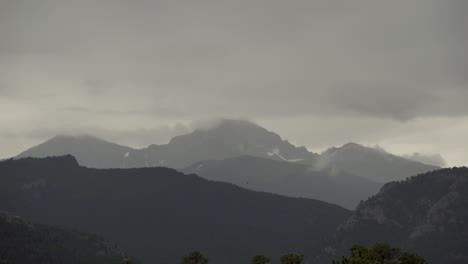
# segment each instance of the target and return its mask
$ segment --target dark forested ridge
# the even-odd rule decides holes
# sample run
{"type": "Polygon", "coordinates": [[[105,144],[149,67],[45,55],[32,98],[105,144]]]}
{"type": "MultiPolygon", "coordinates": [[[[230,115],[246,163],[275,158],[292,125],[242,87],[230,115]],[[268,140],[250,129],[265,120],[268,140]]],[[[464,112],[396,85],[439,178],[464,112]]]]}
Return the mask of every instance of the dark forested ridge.
{"type": "Polygon", "coordinates": [[[359,205],[354,213],[344,224],[340,226],[334,240],[325,250],[329,256],[339,256],[345,252],[355,243],[362,244],[368,246],[375,242],[385,241],[410,251],[413,251],[427,258],[430,263],[445,264],[468,263],[468,167],[442,169],[412,177],[406,181],[394,182],[386,184],[379,193],[359,205]]]}
{"type": "Polygon", "coordinates": [[[120,264],[125,257],[125,253],[113,244],[95,235],[85,233],[47,225],[33,224],[19,217],[0,212],[0,260],[6,261],[10,264],[61,264],[65,263],[70,264],[120,264]]]}
{"type": "Polygon", "coordinates": [[[250,257],[257,254],[266,254],[275,258],[287,252],[308,252],[310,256],[317,253],[323,238],[332,234],[338,225],[350,216],[350,211],[335,205],[312,199],[289,198],[271,194],[246,190],[228,183],[211,182],[194,175],[185,175],[172,169],[164,168],[120,169],[91,169],[79,166],[72,156],[38,159],[30,158],[0,162],[0,210],[8,211],[38,223],[55,224],[101,235],[117,243],[146,263],[174,263],[190,250],[197,249],[209,256],[212,263],[247,263],[250,257]]]}

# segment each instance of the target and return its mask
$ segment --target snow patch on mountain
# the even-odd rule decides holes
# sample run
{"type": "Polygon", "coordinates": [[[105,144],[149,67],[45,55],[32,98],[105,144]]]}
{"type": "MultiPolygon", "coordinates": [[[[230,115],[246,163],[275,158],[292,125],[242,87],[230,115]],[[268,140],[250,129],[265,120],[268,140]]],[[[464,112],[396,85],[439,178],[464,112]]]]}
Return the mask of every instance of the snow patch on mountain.
{"type": "Polygon", "coordinates": [[[280,151],[278,147],[274,147],[271,152],[267,152],[266,154],[271,157],[273,156],[277,156],[278,157],[284,161],[289,162],[299,162],[305,160],[303,159],[288,159],[284,157],[279,153],[280,151]]]}

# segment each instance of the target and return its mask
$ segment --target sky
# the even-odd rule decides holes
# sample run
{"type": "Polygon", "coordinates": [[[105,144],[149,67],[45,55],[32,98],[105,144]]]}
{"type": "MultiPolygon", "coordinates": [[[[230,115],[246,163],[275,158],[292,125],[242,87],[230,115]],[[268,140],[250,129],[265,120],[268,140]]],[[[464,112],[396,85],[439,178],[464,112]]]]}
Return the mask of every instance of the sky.
{"type": "Polygon", "coordinates": [[[119,143],[136,147],[166,142],[173,136],[190,132],[199,121],[220,118],[245,118],[255,122],[296,144],[317,152],[352,141],[371,146],[379,146],[395,154],[442,155],[448,166],[468,165],[468,15],[468,0],[331,0],[283,1],[271,0],[191,1],[51,0],[0,0],[0,158],[9,157],[59,134],[91,134],[119,143]]]}

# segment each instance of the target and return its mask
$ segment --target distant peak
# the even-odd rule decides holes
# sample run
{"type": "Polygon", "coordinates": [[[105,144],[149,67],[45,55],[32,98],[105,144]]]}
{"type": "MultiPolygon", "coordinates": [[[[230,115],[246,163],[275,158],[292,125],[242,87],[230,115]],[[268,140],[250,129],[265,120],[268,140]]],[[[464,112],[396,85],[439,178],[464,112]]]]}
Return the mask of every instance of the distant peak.
{"type": "Polygon", "coordinates": [[[366,148],[362,145],[354,142],[350,142],[345,144],[340,148],[366,148]]]}
{"type": "Polygon", "coordinates": [[[258,125],[251,121],[243,119],[222,119],[221,121],[220,119],[219,125],[236,125],[253,126],[258,126],[258,125]]]}
{"type": "Polygon", "coordinates": [[[196,130],[205,131],[221,129],[226,128],[261,128],[260,126],[251,121],[249,121],[245,119],[229,119],[225,118],[227,119],[223,119],[208,121],[200,122],[197,124],[195,124],[196,130]]]}
{"type": "Polygon", "coordinates": [[[344,145],[341,147],[337,149],[350,150],[362,150],[371,151],[375,151],[383,153],[388,153],[385,149],[377,145],[373,146],[365,146],[354,142],[350,142],[344,145]]]}
{"type": "Polygon", "coordinates": [[[195,126],[194,134],[204,133],[208,132],[209,133],[220,134],[231,133],[242,134],[247,136],[256,135],[276,134],[250,121],[242,119],[220,119],[220,120],[209,122],[202,122],[195,126]]]}
{"type": "Polygon", "coordinates": [[[91,140],[106,141],[95,136],[88,134],[69,135],[68,135],[62,134],[64,135],[57,135],[50,140],[91,140]]]}
{"type": "Polygon", "coordinates": [[[372,152],[376,152],[386,153],[386,151],[381,148],[375,147],[371,147],[365,146],[354,142],[350,142],[345,144],[340,147],[334,147],[330,148],[324,152],[323,153],[323,154],[342,153],[347,153],[372,152]]]}
{"type": "Polygon", "coordinates": [[[92,135],[86,134],[81,134],[79,135],[58,135],[43,143],[44,144],[50,143],[61,144],[63,143],[68,144],[108,144],[119,145],[117,144],[98,137],[92,135]]]}
{"type": "Polygon", "coordinates": [[[332,147],[326,150],[325,153],[338,151],[342,150],[355,149],[360,149],[365,148],[364,146],[354,142],[350,142],[338,147],[332,147]]]}

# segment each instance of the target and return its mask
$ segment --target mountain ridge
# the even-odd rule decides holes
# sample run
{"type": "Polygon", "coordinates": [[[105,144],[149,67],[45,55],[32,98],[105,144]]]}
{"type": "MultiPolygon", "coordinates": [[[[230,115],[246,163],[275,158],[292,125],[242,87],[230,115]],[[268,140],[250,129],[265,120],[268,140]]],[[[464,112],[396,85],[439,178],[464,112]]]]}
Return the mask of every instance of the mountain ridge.
{"type": "Polygon", "coordinates": [[[339,147],[332,147],[321,153],[317,167],[326,167],[335,168],[379,182],[384,183],[397,180],[402,180],[406,178],[417,174],[435,170],[441,168],[436,166],[425,164],[420,162],[407,159],[387,152],[380,148],[374,148],[368,147],[352,142],[339,147]]]}
{"type": "Polygon", "coordinates": [[[233,158],[246,155],[299,164],[304,164],[318,171],[332,170],[340,174],[347,173],[381,183],[403,179],[412,175],[437,169],[438,167],[424,164],[393,155],[382,150],[363,146],[356,143],[349,143],[337,148],[331,148],[319,154],[308,151],[305,147],[296,147],[276,134],[256,124],[242,120],[224,120],[209,128],[198,129],[188,134],[174,137],[167,144],[157,145],[151,145],[145,148],[137,149],[123,146],[93,137],[57,137],[23,152],[16,157],[40,157],[69,154],[74,155],[81,165],[93,168],[130,168],[163,166],[179,169],[183,169],[203,160],[220,160],[233,158]]]}
{"type": "Polygon", "coordinates": [[[454,168],[441,169],[409,177],[407,180],[388,183],[383,186],[378,193],[359,204],[351,217],[338,227],[337,232],[328,247],[324,248],[325,256],[337,258],[346,253],[353,244],[361,244],[368,246],[376,242],[384,241],[396,246],[413,251],[427,258],[429,263],[448,264],[468,263],[468,210],[468,168],[464,167],[454,168]]]}
{"type": "Polygon", "coordinates": [[[381,184],[357,176],[335,171],[328,169],[319,171],[312,169],[307,165],[297,163],[274,160],[246,155],[222,160],[216,160],[200,161],[180,171],[197,174],[202,177],[211,180],[229,182],[251,190],[270,192],[292,197],[301,197],[317,199],[337,204],[349,209],[353,209],[360,201],[377,192],[381,184]]]}
{"type": "Polygon", "coordinates": [[[40,157],[69,154],[74,155],[82,165],[89,167],[104,168],[129,168],[153,166],[164,166],[176,168],[182,168],[190,165],[198,161],[219,158],[229,158],[242,155],[250,155],[282,160],[281,156],[267,154],[275,151],[289,159],[301,160],[305,163],[312,163],[318,154],[310,152],[305,147],[296,147],[283,139],[277,134],[255,124],[244,120],[231,120],[227,119],[220,122],[211,129],[196,129],[191,133],[174,137],[166,144],[157,145],[153,144],[145,148],[136,149],[116,144],[90,136],[81,137],[57,136],[39,145],[20,153],[17,157],[40,157]],[[57,139],[69,139],[61,146],[57,146],[57,139]],[[84,145],[96,151],[83,152],[84,145]],[[100,145],[104,150],[99,150],[100,145]],[[93,159],[88,157],[95,155],[93,159]],[[110,150],[115,150],[115,154],[110,150]]]}
{"type": "Polygon", "coordinates": [[[197,176],[180,173],[173,169],[160,167],[128,169],[92,169],[72,164],[69,156],[65,158],[66,167],[60,165],[61,158],[27,158],[0,162],[0,210],[5,210],[42,224],[55,224],[88,232],[96,233],[114,241],[145,262],[152,263],[173,263],[195,247],[210,257],[213,263],[234,263],[245,262],[255,254],[262,253],[276,258],[289,251],[315,252],[319,250],[320,241],[331,234],[341,222],[350,215],[350,211],[339,206],[312,199],[284,197],[280,195],[250,191],[229,183],[209,181],[197,176]]]}

